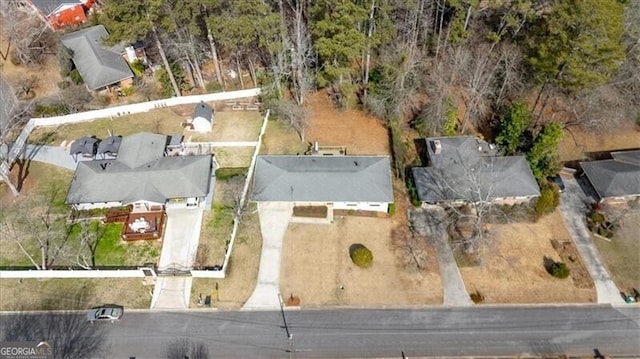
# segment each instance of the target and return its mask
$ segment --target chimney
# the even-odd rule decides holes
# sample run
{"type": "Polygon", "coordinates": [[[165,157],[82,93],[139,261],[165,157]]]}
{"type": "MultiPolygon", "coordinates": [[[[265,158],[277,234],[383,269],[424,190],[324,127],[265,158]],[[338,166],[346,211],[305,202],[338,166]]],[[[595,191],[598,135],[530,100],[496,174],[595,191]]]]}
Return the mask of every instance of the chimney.
{"type": "Polygon", "coordinates": [[[442,148],[440,140],[433,140],[432,143],[433,151],[435,154],[439,154],[442,152],[442,148]]]}

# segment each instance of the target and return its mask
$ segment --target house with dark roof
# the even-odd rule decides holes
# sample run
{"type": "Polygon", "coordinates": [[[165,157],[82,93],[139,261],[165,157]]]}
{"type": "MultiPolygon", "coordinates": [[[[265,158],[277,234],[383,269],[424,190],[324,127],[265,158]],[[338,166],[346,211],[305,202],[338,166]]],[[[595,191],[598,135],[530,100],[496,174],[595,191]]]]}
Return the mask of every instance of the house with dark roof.
{"type": "Polygon", "coordinates": [[[640,150],[634,150],[630,151],[621,151],[611,152],[611,159],[583,162],[579,162],[584,174],[588,180],[595,192],[597,196],[596,200],[602,203],[613,204],[624,203],[631,200],[635,200],[640,198],[640,150]]]}
{"type": "Polygon", "coordinates": [[[54,30],[61,30],[66,28],[84,23],[87,21],[87,14],[91,8],[95,1],[93,0],[30,0],[26,2],[37,12],[54,30]]]}
{"type": "Polygon", "coordinates": [[[335,210],[358,210],[382,212],[387,212],[389,203],[394,202],[389,156],[257,156],[255,175],[253,183],[252,200],[258,202],[292,202],[294,206],[325,205],[335,210]]]}
{"type": "Polygon", "coordinates": [[[424,153],[427,162],[425,167],[414,167],[411,172],[419,200],[424,203],[436,204],[441,203],[501,203],[510,204],[528,201],[540,195],[539,187],[524,156],[499,156],[494,146],[482,140],[468,136],[458,136],[454,137],[439,137],[427,138],[424,153]]]}
{"type": "Polygon", "coordinates": [[[92,91],[100,91],[110,87],[127,86],[131,86],[134,75],[127,63],[123,57],[119,46],[109,47],[102,42],[108,35],[105,27],[101,25],[91,27],[64,35],[61,40],[64,46],[71,50],[72,54],[72,59],[75,65],[83,79],[88,89],[92,91]]]}
{"type": "Polygon", "coordinates": [[[66,199],[66,204],[71,204],[77,209],[105,208],[131,205],[134,211],[142,212],[160,206],[196,206],[203,202],[209,191],[213,172],[213,163],[211,155],[167,156],[166,147],[171,140],[165,135],[146,133],[138,133],[121,139],[116,158],[100,159],[79,162],[72,180],[66,199]]]}
{"type": "Polygon", "coordinates": [[[73,142],[70,147],[70,153],[74,158],[77,162],[78,155],[85,157],[93,158],[97,152],[99,139],[86,136],[74,141],[73,142]]]}
{"type": "Polygon", "coordinates": [[[116,158],[119,150],[122,139],[122,136],[111,136],[99,142],[97,153],[104,159],[108,157],[111,158],[116,158]]]}

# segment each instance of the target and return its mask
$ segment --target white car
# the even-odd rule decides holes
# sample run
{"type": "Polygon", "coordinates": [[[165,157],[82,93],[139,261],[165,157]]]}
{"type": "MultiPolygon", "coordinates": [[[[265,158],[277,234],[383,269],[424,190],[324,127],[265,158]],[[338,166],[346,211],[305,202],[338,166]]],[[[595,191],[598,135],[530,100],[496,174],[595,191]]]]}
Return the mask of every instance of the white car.
{"type": "Polygon", "coordinates": [[[87,315],[87,320],[92,323],[95,321],[107,321],[114,322],[121,319],[124,313],[124,309],[122,306],[114,305],[107,305],[98,307],[91,309],[87,315]]]}

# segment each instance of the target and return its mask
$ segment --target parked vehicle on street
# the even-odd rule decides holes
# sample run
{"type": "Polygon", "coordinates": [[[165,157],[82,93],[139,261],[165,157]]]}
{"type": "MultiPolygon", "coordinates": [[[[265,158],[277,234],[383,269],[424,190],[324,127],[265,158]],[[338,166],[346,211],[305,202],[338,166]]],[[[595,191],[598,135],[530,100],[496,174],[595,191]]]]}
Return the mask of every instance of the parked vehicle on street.
{"type": "Polygon", "coordinates": [[[87,314],[87,320],[92,323],[95,321],[107,321],[114,322],[121,319],[124,313],[124,307],[117,305],[103,305],[105,306],[96,307],[90,310],[87,314]]]}

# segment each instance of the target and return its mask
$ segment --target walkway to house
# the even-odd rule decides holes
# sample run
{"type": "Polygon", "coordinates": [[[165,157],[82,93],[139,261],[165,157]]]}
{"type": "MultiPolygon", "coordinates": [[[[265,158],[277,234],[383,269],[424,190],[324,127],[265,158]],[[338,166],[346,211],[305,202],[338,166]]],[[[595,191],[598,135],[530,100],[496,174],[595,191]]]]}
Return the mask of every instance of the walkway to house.
{"type": "Polygon", "coordinates": [[[187,273],[194,263],[199,241],[204,208],[202,204],[199,208],[177,208],[167,207],[167,220],[158,269],[158,276],[150,309],[188,309],[191,287],[191,276],[179,276],[187,273]]]}
{"type": "Polygon", "coordinates": [[[243,307],[246,310],[274,310],[280,308],[279,295],[279,279],[281,259],[281,251],[285,233],[292,215],[292,203],[280,202],[260,202],[258,205],[259,217],[263,242],[257,284],[252,294],[243,307]]]}
{"type": "Polygon", "coordinates": [[[587,197],[575,178],[566,176],[563,179],[566,188],[561,197],[560,209],[566,225],[580,254],[587,269],[594,281],[597,293],[598,303],[609,304],[625,304],[619,290],[611,279],[602,262],[589,234],[589,232],[585,224],[585,216],[593,200],[587,197]]]}
{"type": "Polygon", "coordinates": [[[411,224],[417,232],[431,240],[435,247],[443,285],[443,305],[453,307],[461,307],[470,306],[473,304],[467,291],[451,249],[447,241],[446,230],[444,224],[446,215],[443,209],[437,206],[428,206],[430,207],[411,211],[411,224]]]}

